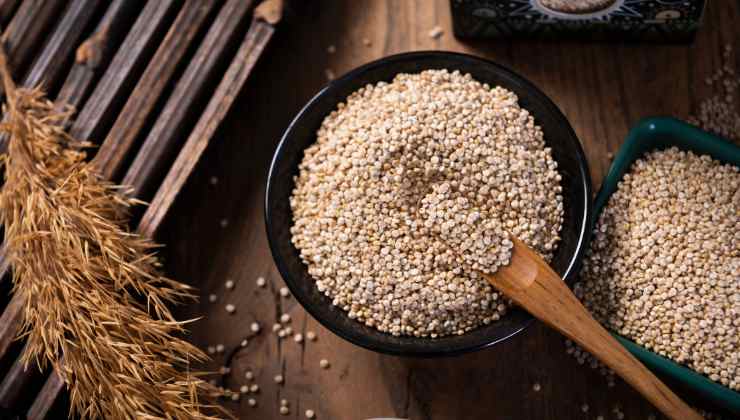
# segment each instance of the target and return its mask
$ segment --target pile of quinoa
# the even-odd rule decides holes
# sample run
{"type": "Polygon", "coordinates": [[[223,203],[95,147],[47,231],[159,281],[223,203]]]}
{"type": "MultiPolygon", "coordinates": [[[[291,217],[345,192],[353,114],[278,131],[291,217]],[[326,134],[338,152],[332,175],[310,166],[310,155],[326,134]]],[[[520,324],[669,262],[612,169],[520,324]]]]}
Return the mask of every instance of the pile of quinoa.
{"type": "Polygon", "coordinates": [[[587,13],[594,12],[605,9],[615,3],[616,0],[540,0],[541,4],[545,7],[552,10],[565,13],[587,13]]]}
{"type": "Polygon", "coordinates": [[[392,335],[439,336],[462,333],[499,319],[508,310],[505,301],[480,275],[479,271],[492,272],[510,260],[512,244],[508,235],[516,236],[549,260],[557,245],[563,217],[562,195],[557,167],[532,116],[518,105],[516,95],[505,89],[480,83],[469,75],[445,70],[429,70],[416,74],[398,74],[391,83],[382,82],[359,89],[326,118],[317,133],[317,142],[306,150],[290,203],[293,214],[292,239],[318,288],[352,318],[392,335]]]}
{"type": "Polygon", "coordinates": [[[740,170],[733,165],[723,164],[706,156],[700,156],[672,148],[650,153],[634,163],[610,199],[599,220],[575,292],[597,319],[612,330],[659,354],[685,365],[734,390],[740,390],[740,183],[740,170]]]}

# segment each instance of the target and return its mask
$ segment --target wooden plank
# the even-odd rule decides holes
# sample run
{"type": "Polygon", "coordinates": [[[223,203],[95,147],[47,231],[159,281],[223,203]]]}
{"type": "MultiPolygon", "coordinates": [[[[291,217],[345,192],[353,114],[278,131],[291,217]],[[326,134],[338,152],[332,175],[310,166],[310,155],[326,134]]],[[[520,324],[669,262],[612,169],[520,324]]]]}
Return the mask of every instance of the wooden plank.
{"type": "MultiPolygon", "coordinates": [[[[3,314],[0,318],[0,359],[4,356],[10,344],[14,338],[18,327],[21,321],[21,315],[22,303],[18,302],[19,298],[18,295],[14,295],[9,305],[3,310],[3,314]]],[[[101,91],[94,101],[90,101],[90,106],[96,106],[101,103],[110,103],[114,98],[115,90],[109,91],[101,91]]],[[[0,248],[0,267],[3,271],[0,274],[0,278],[5,278],[8,267],[8,262],[6,256],[5,247],[0,248]]],[[[70,85],[65,89],[69,92],[74,91],[80,88],[84,88],[87,82],[83,80],[69,80],[70,85]]],[[[77,125],[90,126],[86,120],[78,118],[72,127],[71,132],[78,132],[82,129],[77,125]]],[[[148,36],[150,32],[137,32],[136,35],[148,36]]],[[[0,146],[4,150],[6,143],[4,138],[0,146]]],[[[146,17],[152,17],[153,12],[146,15],[146,17]]],[[[50,55],[54,55],[54,51],[47,51],[50,55]]],[[[40,67],[45,62],[39,62],[40,67]]],[[[63,44],[55,44],[61,47],[63,44]]],[[[130,42],[130,44],[135,44],[135,42],[130,42]]],[[[35,72],[35,67],[31,72],[35,72]]],[[[64,87],[61,91],[65,91],[64,87]]],[[[112,71],[109,73],[116,73],[112,71]]]]}
{"type": "Polygon", "coordinates": [[[35,60],[29,72],[23,81],[23,85],[30,87],[42,84],[47,87],[55,82],[60,75],[63,66],[68,59],[71,52],[77,47],[78,43],[100,4],[101,0],[76,0],[71,3],[62,16],[54,31],[35,60]]]}
{"type": "Polygon", "coordinates": [[[216,4],[215,0],[199,0],[185,3],[128,99],[93,160],[94,163],[104,178],[111,179],[120,169],[129,151],[165,88],[170,81],[177,67],[216,4]]]}
{"type": "Polygon", "coordinates": [[[160,115],[147,136],[123,179],[122,184],[131,187],[133,196],[140,198],[147,182],[153,182],[153,176],[163,170],[166,163],[165,159],[171,155],[182,132],[187,118],[191,117],[193,105],[200,99],[219,62],[223,60],[227,46],[231,43],[234,33],[245,17],[253,2],[241,0],[229,0],[220,11],[208,33],[168,99],[160,115]]]}
{"type": "Polygon", "coordinates": [[[60,376],[52,372],[34,401],[26,415],[28,420],[43,420],[47,417],[59,394],[64,387],[65,383],[60,376]]]}
{"type": "Polygon", "coordinates": [[[22,312],[25,302],[20,296],[20,294],[15,293],[8,304],[4,309],[0,318],[0,359],[4,356],[16,336],[17,330],[22,321],[22,312]]]}
{"type": "Polygon", "coordinates": [[[56,100],[60,105],[67,104],[79,108],[87,97],[93,87],[93,83],[109,62],[117,44],[113,42],[120,37],[128,27],[125,23],[132,12],[143,7],[144,2],[140,0],[112,0],[108,6],[105,13],[91,36],[81,43],[75,54],[75,60],[71,69],[57,96],[56,100]]]}
{"type": "Polygon", "coordinates": [[[15,12],[17,7],[20,0],[0,0],[0,26],[5,27],[15,12]]]}
{"type": "MultiPolygon", "coordinates": [[[[0,407],[14,407],[20,398],[24,396],[26,388],[33,379],[40,374],[38,368],[31,362],[27,370],[19,356],[14,362],[8,372],[0,383],[0,407]]],[[[28,344],[26,344],[22,350],[21,355],[27,351],[28,344]]]]}
{"type": "Polygon", "coordinates": [[[149,0],[142,11],[115,55],[106,72],[100,80],[70,129],[70,134],[76,138],[94,140],[102,136],[102,130],[112,119],[127,96],[127,90],[138,74],[139,70],[150,56],[149,51],[153,49],[161,39],[160,35],[165,29],[169,21],[168,16],[178,2],[171,0],[149,0]]]}
{"type": "MultiPolygon", "coordinates": [[[[121,87],[126,78],[133,77],[135,70],[134,64],[146,58],[148,45],[156,42],[156,34],[165,22],[165,16],[173,2],[153,1],[148,3],[119,49],[118,61],[114,58],[106,73],[107,77],[103,77],[109,90],[96,89],[71,128],[70,133],[78,138],[84,138],[83,134],[98,127],[103,121],[90,121],[91,118],[103,118],[104,114],[84,111],[101,105],[112,107],[118,96],[126,93],[121,87]]],[[[18,294],[14,294],[9,305],[5,308],[0,319],[0,358],[4,355],[13,339],[22,320],[23,301],[18,294]]],[[[80,66],[88,67],[81,77],[68,78],[65,83],[66,87],[61,90],[63,96],[88,87],[92,80],[91,72],[100,64],[99,60],[92,62],[85,57],[79,62],[80,66]]],[[[103,24],[110,25],[119,22],[126,11],[122,3],[112,3],[112,8],[106,15],[109,19],[103,24]]],[[[22,383],[28,380],[27,372],[15,370],[6,379],[9,388],[16,385],[22,389],[22,383]]],[[[87,45],[92,48],[99,48],[102,54],[106,49],[106,32],[111,26],[98,27],[101,39],[93,41],[97,44],[87,45]]],[[[6,257],[0,254],[0,267],[7,267],[6,257]]],[[[80,99],[83,97],[79,95],[72,99],[80,99]]]]}
{"type": "Polygon", "coordinates": [[[180,190],[191,173],[203,152],[226,115],[259,57],[274,33],[274,26],[258,18],[254,18],[247,34],[230,66],[204,111],[140,222],[138,231],[147,236],[153,237],[162,220],[171,206],[180,190]]]}
{"type": "Polygon", "coordinates": [[[10,67],[16,72],[23,71],[31,60],[35,52],[42,43],[45,36],[56,21],[57,15],[66,2],[62,0],[26,0],[21,3],[0,39],[8,56],[10,67]]]}
{"type": "MultiPolygon", "coordinates": [[[[203,114],[174,165],[165,183],[169,182],[162,197],[152,203],[158,210],[155,215],[164,214],[194,166],[205,147],[232,104],[257,60],[274,33],[274,26],[260,19],[253,19],[251,26],[235,57],[203,114]]],[[[27,415],[31,419],[44,419],[63,387],[63,382],[56,372],[52,372],[27,415]]],[[[152,237],[162,220],[161,216],[155,216],[145,221],[141,222],[138,229],[139,233],[152,237]]]]}

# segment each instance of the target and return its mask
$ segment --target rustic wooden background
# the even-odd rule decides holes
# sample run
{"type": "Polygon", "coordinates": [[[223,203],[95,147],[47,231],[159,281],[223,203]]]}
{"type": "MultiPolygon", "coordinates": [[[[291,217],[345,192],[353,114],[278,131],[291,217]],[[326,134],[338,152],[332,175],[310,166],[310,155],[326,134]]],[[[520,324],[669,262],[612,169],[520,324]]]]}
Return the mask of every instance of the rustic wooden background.
{"type": "Polygon", "coordinates": [[[166,265],[172,276],[201,288],[202,302],[182,308],[181,316],[203,316],[191,326],[193,340],[203,347],[223,343],[234,358],[217,355],[212,368],[229,362],[232,372],[224,377],[223,385],[236,390],[244,381],[244,370],[253,369],[261,388],[256,409],[248,406],[246,399],[226,405],[244,419],[276,419],[281,398],[290,400],[292,418],[302,418],[306,408],[314,409],[319,419],[362,419],[374,417],[399,417],[413,419],[555,419],[615,418],[612,409],[619,405],[628,419],[646,419],[655,410],[622,382],[609,389],[604,378],[566,355],[562,336],[539,324],[514,338],[489,350],[454,358],[429,360],[384,356],[351,345],[322,328],[292,299],[280,299],[276,291],[284,284],[274,266],[267,245],[263,220],[264,183],[271,156],[282,132],[301,106],[326,83],[327,68],[339,75],[370,60],[405,51],[433,49],[459,51],[486,57],[513,69],[533,81],[561,107],[583,143],[590,162],[595,188],[610,165],[607,154],[618,149],[629,127],[642,117],[659,114],[686,117],[710,91],[703,80],[720,66],[722,50],[727,43],[740,48],[740,7],[735,0],[710,1],[703,27],[692,45],[619,45],[529,42],[460,42],[452,36],[449,0],[359,1],[314,1],[305,15],[283,27],[212,144],[169,215],[159,240],[166,244],[166,265]],[[281,312],[291,313],[293,329],[318,332],[318,342],[299,345],[291,340],[279,342],[270,329],[281,312]],[[243,338],[252,336],[248,325],[256,319],[264,329],[244,348],[238,348],[243,338]],[[440,39],[431,39],[427,32],[437,24],[446,30],[440,39]],[[255,279],[262,275],[269,281],[267,289],[256,288],[255,279]],[[277,372],[285,374],[285,386],[277,386],[272,379],[277,372]],[[224,309],[226,302],[236,304],[237,312],[229,316],[224,309]],[[329,371],[318,368],[322,357],[332,362],[329,371]],[[226,291],[223,284],[229,278],[237,282],[234,290],[226,291]],[[220,300],[212,305],[206,296],[216,293],[220,300]],[[329,45],[337,46],[334,55],[326,52],[329,45]],[[585,415],[580,409],[584,403],[591,408],[585,415]],[[533,383],[541,383],[541,391],[534,392],[533,383]],[[371,41],[370,47],[362,44],[363,37],[371,41]]]}

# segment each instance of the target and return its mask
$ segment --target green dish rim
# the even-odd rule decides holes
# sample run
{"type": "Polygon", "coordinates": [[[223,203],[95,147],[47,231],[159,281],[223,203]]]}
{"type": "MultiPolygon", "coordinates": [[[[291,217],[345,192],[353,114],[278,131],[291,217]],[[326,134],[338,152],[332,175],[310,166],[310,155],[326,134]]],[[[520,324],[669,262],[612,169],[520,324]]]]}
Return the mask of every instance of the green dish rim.
{"type": "MultiPolygon", "coordinates": [[[[740,167],[740,148],[723,139],[677,119],[668,117],[652,117],[641,120],[630,131],[615,157],[596,197],[591,228],[595,226],[603,209],[610,197],[617,189],[618,183],[629,169],[634,161],[650,151],[674,146],[680,149],[708,155],[724,163],[728,163],[740,167]]],[[[740,414],[740,394],[686,367],[646,349],[619,335],[613,334],[627,349],[653,371],[670,378],[734,414],[740,414]]]]}

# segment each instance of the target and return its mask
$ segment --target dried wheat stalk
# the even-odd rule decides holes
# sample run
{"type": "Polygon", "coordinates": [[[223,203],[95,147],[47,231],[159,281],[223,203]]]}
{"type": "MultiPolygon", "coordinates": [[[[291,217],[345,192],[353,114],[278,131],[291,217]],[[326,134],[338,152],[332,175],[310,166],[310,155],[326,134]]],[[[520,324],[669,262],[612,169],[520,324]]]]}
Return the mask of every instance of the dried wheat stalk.
{"type": "Polygon", "coordinates": [[[183,322],[176,321],[167,306],[192,297],[190,287],[161,276],[153,242],[127,230],[128,208],[136,202],[125,197],[117,186],[104,181],[86,160],[87,143],[70,138],[62,128],[69,111],[60,111],[37,89],[17,89],[10,76],[5,55],[0,52],[0,74],[7,97],[4,113],[7,119],[0,127],[10,137],[8,152],[1,157],[5,170],[5,184],[0,194],[0,221],[5,225],[5,237],[13,270],[14,293],[22,295],[24,301],[22,335],[28,340],[24,363],[35,361],[41,368],[51,363],[68,384],[71,392],[71,414],[89,418],[180,418],[211,419],[207,411],[224,412],[201,401],[212,394],[213,389],[201,379],[202,373],[189,371],[190,364],[207,358],[200,350],[178,337],[183,331],[183,322]]]}

